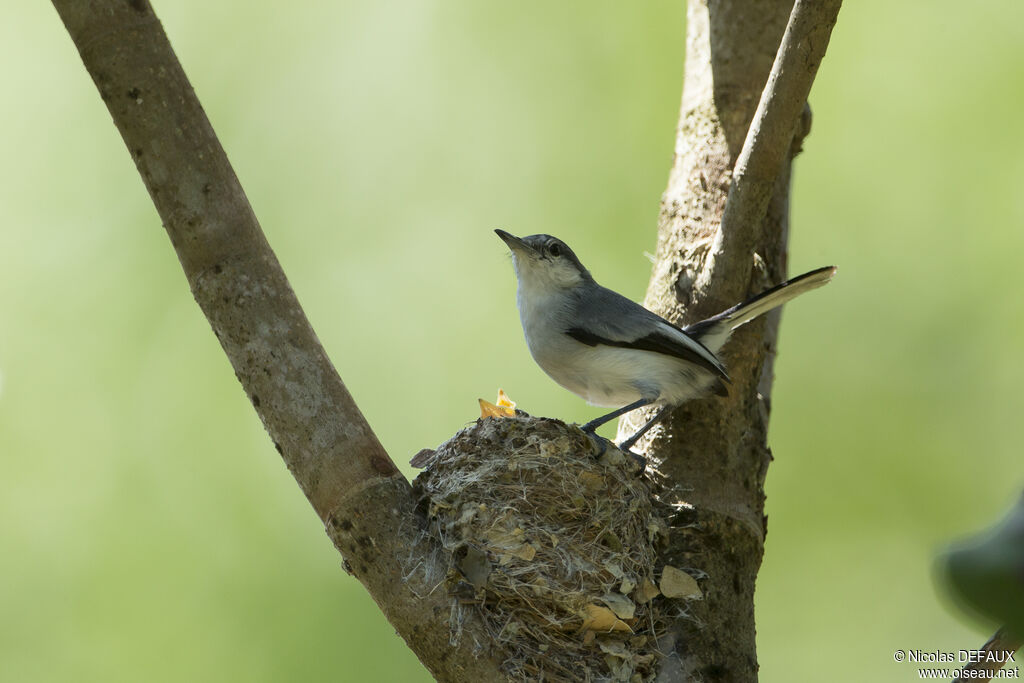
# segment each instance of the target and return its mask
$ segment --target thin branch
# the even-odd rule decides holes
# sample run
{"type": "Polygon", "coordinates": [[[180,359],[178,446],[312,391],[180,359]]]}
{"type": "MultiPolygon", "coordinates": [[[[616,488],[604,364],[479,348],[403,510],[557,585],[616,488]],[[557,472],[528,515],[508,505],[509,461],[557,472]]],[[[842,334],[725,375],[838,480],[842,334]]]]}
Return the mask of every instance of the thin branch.
{"type": "Polygon", "coordinates": [[[966,674],[954,679],[953,683],[967,683],[967,681],[990,681],[1009,659],[1009,655],[1020,649],[1024,644],[1024,640],[1009,633],[1001,627],[982,647],[979,653],[979,659],[984,661],[976,661],[963,668],[965,673],[966,674]],[[966,672],[985,672],[984,675],[972,676],[966,672]],[[992,661],[987,661],[987,655],[992,655],[992,661]]]}
{"type": "Polygon", "coordinates": [[[722,220],[697,287],[703,286],[717,298],[730,302],[738,301],[746,294],[747,278],[715,278],[717,272],[738,273],[749,272],[757,228],[765,215],[781,170],[791,154],[792,145],[818,68],[825,54],[841,5],[841,0],[796,0],[770,74],[735,165],[722,220]]]}
{"type": "Polygon", "coordinates": [[[448,597],[444,591],[429,592],[445,571],[421,536],[412,490],[383,449],[319,343],[257,221],[236,176],[148,0],[52,0],[129,149],[180,260],[194,296],[207,317],[238,378],[281,455],[346,560],[346,567],[363,583],[400,634],[436,677],[447,680],[501,680],[496,663],[465,646],[451,647],[447,621],[448,597]],[[420,551],[420,570],[410,577],[398,560],[420,551]]]}

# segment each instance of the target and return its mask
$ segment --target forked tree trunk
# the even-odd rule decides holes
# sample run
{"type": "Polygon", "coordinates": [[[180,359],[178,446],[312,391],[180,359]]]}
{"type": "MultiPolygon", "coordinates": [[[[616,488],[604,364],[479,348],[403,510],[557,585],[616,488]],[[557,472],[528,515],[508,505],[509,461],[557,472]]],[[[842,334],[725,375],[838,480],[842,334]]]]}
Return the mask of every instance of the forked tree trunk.
{"type": "MultiPolygon", "coordinates": [[[[502,681],[500,652],[481,656],[468,637],[453,647],[447,624],[450,597],[425,577],[445,576],[448,566],[424,531],[413,492],[386,454],[321,348],[262,232],[225,155],[147,0],[53,0],[138,168],[179,257],[190,286],[271,438],[353,573],[362,582],[407,644],[440,681],[502,681]],[[404,572],[398,558],[414,559],[419,572],[404,572]]],[[[776,68],[778,102],[757,107],[792,7],[786,0],[692,0],[688,14],[686,79],[675,161],[663,203],[657,261],[647,298],[649,307],[681,322],[712,313],[783,277],[785,256],[789,150],[799,145],[809,120],[799,115],[838,8],[839,0],[816,0],[794,33],[788,70],[776,68]],[[743,143],[756,108],[762,120],[760,146],[743,143]],[[737,160],[746,182],[729,182],[737,160]]],[[[774,322],[749,324],[729,346],[726,359],[734,382],[728,399],[696,402],[677,411],[646,449],[675,488],[669,502],[688,502],[671,520],[675,527],[664,563],[703,570],[705,600],[697,605],[700,628],[680,620],[665,646],[673,655],[663,662],[661,678],[742,681],[756,679],[752,593],[765,539],[763,480],[770,456],[765,440],[774,322]]]]}

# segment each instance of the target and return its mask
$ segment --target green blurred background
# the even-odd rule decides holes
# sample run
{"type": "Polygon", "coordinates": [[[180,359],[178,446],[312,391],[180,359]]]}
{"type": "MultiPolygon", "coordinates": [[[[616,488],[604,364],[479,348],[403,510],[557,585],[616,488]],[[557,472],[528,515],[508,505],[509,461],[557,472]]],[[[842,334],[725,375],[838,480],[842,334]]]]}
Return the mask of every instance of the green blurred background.
{"type": "MultiPolygon", "coordinates": [[[[0,149],[0,679],[7,681],[423,681],[429,678],[340,560],[264,432],[196,305],[135,169],[51,5],[13,2],[0,25],[0,149]]],[[[547,379],[528,357],[514,306],[514,278],[495,226],[520,234],[549,231],[569,241],[602,283],[639,299],[645,292],[659,200],[670,163],[683,66],[683,2],[311,2],[284,10],[279,2],[158,2],[156,8],[318,334],[387,450],[403,465],[419,448],[437,445],[478,415],[476,400],[503,388],[531,413],[584,421],[599,413],[547,379]]],[[[914,665],[893,663],[894,649],[952,650],[979,646],[988,634],[948,613],[934,593],[929,570],[937,546],[998,518],[1024,485],[1019,445],[1024,377],[1024,313],[1018,274],[1024,242],[1024,6],[1018,1],[860,0],[845,7],[812,94],[815,126],[795,167],[791,271],[837,262],[841,274],[831,286],[787,308],[783,323],[770,441],[776,457],[767,482],[771,533],[756,595],[762,680],[916,680],[914,665]]]]}

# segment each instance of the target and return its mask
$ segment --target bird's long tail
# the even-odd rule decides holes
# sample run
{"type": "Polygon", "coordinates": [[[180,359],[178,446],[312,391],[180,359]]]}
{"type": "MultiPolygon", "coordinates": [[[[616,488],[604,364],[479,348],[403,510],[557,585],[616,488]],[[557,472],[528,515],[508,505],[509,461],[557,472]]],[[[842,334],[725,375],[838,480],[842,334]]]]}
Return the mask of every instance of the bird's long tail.
{"type": "Polygon", "coordinates": [[[827,266],[802,274],[769,289],[712,317],[694,324],[684,329],[686,333],[698,340],[715,354],[727,340],[734,329],[810,290],[823,286],[830,281],[837,270],[835,266],[827,266]]]}

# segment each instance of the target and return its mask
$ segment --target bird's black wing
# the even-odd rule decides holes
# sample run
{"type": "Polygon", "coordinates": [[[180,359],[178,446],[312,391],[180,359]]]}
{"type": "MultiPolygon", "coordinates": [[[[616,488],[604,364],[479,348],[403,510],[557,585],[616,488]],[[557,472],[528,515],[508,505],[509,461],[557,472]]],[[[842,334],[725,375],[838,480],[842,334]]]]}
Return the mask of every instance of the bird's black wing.
{"type": "Polygon", "coordinates": [[[581,343],[591,346],[601,345],[660,353],[687,361],[726,381],[728,376],[718,358],[698,341],[667,321],[632,301],[595,283],[587,295],[577,300],[574,319],[587,321],[588,328],[576,326],[566,330],[566,334],[581,343]]]}

